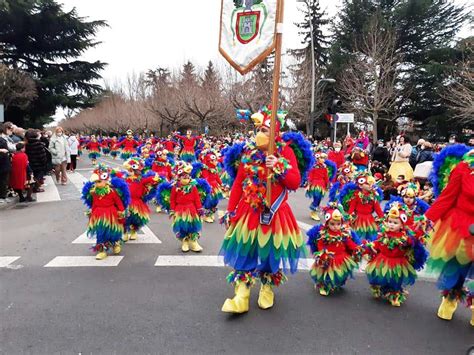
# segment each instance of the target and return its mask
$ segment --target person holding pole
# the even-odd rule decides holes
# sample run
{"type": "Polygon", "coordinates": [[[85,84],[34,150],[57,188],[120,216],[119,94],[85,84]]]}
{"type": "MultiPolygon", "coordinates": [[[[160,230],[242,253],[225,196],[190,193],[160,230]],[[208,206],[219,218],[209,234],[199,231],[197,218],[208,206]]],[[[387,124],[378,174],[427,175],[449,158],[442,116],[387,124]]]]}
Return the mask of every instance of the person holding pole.
{"type": "Polygon", "coordinates": [[[262,309],[272,308],[274,302],[273,288],[287,280],[283,271],[296,272],[299,258],[305,254],[304,240],[292,211],[287,201],[288,191],[297,189],[301,183],[301,178],[312,165],[310,145],[299,133],[287,133],[280,138],[280,122],[276,122],[275,132],[276,144],[274,153],[269,153],[270,141],[270,118],[269,109],[265,109],[251,116],[258,130],[254,140],[244,145],[234,145],[227,152],[224,163],[231,176],[235,176],[226,213],[222,219],[227,228],[220,254],[224,256],[224,263],[234,269],[227,277],[227,281],[235,286],[235,296],[225,301],[222,307],[222,312],[243,313],[249,310],[250,291],[256,280],[262,282],[257,305],[262,309]],[[297,161],[296,155],[306,157],[306,161],[297,161]],[[270,203],[265,199],[269,190],[271,194],[270,203]],[[300,171],[299,166],[305,166],[300,171]],[[271,180],[269,185],[267,179],[271,180]]]}

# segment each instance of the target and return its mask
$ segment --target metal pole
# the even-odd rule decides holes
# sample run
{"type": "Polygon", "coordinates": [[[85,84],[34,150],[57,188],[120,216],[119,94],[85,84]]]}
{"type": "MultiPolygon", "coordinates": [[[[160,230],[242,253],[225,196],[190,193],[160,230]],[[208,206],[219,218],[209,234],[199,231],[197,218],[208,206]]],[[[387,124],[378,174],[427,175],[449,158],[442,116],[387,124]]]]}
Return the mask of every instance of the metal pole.
{"type": "MultiPolygon", "coordinates": [[[[312,71],[312,75],[311,96],[311,103],[310,124],[310,130],[312,136],[314,133],[314,117],[313,117],[315,106],[315,69],[316,71],[315,64],[314,42],[314,37],[312,21],[312,16],[310,16],[309,23],[310,27],[311,39],[311,49],[312,71]]],[[[307,4],[309,10],[309,5],[307,2],[307,4]]]]}
{"type": "MultiPolygon", "coordinates": [[[[270,136],[270,141],[268,149],[268,155],[273,155],[275,150],[275,137],[276,119],[276,115],[278,108],[279,85],[280,77],[281,59],[282,37],[282,30],[279,24],[283,23],[284,0],[278,0],[278,10],[276,16],[277,29],[276,36],[275,59],[273,78],[272,107],[271,113],[270,136]]],[[[272,181],[270,171],[268,171],[268,174],[266,190],[266,196],[267,206],[271,207],[271,185],[272,181]]]]}

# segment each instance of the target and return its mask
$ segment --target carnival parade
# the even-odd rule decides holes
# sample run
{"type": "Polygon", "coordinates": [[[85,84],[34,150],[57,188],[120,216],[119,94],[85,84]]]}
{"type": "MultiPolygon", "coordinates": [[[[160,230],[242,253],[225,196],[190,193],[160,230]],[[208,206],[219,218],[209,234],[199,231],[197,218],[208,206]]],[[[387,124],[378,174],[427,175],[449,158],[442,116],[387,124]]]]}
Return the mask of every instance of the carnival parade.
{"type": "Polygon", "coordinates": [[[452,0],[383,2],[342,0],[336,5],[324,0],[223,0],[216,4],[182,4],[193,33],[180,34],[173,19],[179,4],[148,5],[126,6],[117,0],[117,14],[110,13],[111,3],[91,5],[72,0],[35,0],[30,3],[10,0],[0,4],[0,19],[8,25],[0,33],[6,51],[0,51],[0,198],[0,307],[1,313],[0,354],[90,354],[340,354],[355,353],[442,354],[473,353],[474,346],[474,142],[472,78],[472,35],[461,38],[469,21],[466,8],[452,0]],[[124,67],[140,69],[123,80],[109,81],[98,73],[108,70],[104,61],[89,62],[84,51],[115,43],[104,31],[111,23],[110,34],[122,33],[120,51],[103,54],[115,71],[122,59],[124,67]],[[156,58],[174,58],[180,50],[178,38],[186,38],[191,56],[215,51],[206,67],[196,66],[189,59],[178,69],[171,64],[156,65],[156,58]],[[151,58],[150,44],[140,57],[141,42],[127,41],[126,34],[160,27],[153,65],[140,63],[151,58]],[[219,24],[217,35],[208,40],[211,30],[201,24],[207,16],[219,24]],[[130,27],[120,32],[122,20],[129,11],[130,27]]]}

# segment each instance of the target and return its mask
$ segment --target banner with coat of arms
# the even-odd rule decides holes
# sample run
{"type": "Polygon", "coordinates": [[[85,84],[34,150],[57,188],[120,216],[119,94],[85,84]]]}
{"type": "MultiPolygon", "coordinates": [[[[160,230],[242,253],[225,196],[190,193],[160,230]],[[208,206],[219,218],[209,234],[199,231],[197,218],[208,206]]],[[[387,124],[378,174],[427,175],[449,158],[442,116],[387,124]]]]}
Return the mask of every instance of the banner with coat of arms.
{"type": "Polygon", "coordinates": [[[219,45],[219,51],[234,68],[242,74],[249,72],[250,70],[272,52],[275,47],[276,17],[279,1],[277,0],[222,0],[219,45]]]}

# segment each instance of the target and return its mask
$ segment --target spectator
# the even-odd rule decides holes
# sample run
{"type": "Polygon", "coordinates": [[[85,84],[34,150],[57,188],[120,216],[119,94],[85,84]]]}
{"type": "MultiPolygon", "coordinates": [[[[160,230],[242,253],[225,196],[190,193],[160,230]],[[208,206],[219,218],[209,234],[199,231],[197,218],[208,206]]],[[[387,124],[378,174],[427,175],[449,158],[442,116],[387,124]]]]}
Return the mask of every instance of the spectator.
{"type": "Polygon", "coordinates": [[[334,162],[338,168],[343,164],[345,160],[345,156],[343,151],[340,149],[342,149],[342,145],[340,141],[338,141],[334,143],[334,148],[329,151],[328,155],[328,159],[334,162]]]}
{"type": "Polygon", "coordinates": [[[3,125],[1,133],[0,137],[1,136],[6,141],[8,148],[9,153],[13,153],[17,150],[16,149],[15,143],[12,138],[14,125],[10,122],[5,122],[3,125]]]}
{"type": "Polygon", "coordinates": [[[390,157],[388,149],[385,146],[384,148],[384,144],[383,140],[378,140],[377,145],[374,149],[372,153],[371,158],[373,161],[377,161],[386,166],[387,168],[389,165],[389,161],[390,157]]]}
{"type": "Polygon", "coordinates": [[[428,161],[432,161],[434,160],[434,156],[433,145],[429,142],[425,141],[422,146],[416,158],[416,164],[420,164],[425,162],[428,161]]]}
{"type": "Polygon", "coordinates": [[[468,141],[467,145],[471,147],[474,147],[474,137],[471,137],[468,141]]]}
{"type": "Polygon", "coordinates": [[[17,151],[13,154],[11,162],[11,172],[9,182],[12,189],[18,194],[20,203],[27,202],[33,202],[34,200],[31,196],[32,192],[32,188],[30,184],[32,177],[32,172],[28,164],[28,157],[25,152],[25,144],[20,142],[16,144],[17,151]],[[27,195],[25,198],[24,191],[27,190],[27,195]]]}
{"type": "Polygon", "coordinates": [[[452,145],[457,144],[457,136],[454,134],[452,134],[449,136],[448,145],[452,145]]]}
{"type": "Polygon", "coordinates": [[[18,127],[15,125],[13,125],[13,133],[11,137],[13,142],[16,144],[24,141],[25,130],[22,128],[18,127]]]}
{"type": "Polygon", "coordinates": [[[40,140],[40,132],[36,130],[32,129],[28,129],[25,135],[26,140],[25,151],[28,157],[29,165],[33,173],[35,181],[34,192],[44,192],[41,188],[47,169],[47,150],[44,144],[40,140]]]}
{"type": "Polygon", "coordinates": [[[55,131],[50,140],[49,150],[50,150],[52,157],[52,163],[53,165],[57,183],[61,182],[62,185],[66,185],[67,181],[67,170],[66,172],[67,163],[70,162],[70,153],[69,146],[67,140],[64,135],[62,127],[57,126],[55,131]]]}
{"type": "Polygon", "coordinates": [[[3,203],[11,202],[11,199],[7,198],[7,192],[8,188],[9,176],[11,170],[11,166],[9,145],[7,140],[4,135],[8,135],[8,131],[9,129],[5,122],[1,127],[2,133],[0,137],[0,204],[5,204],[3,203]]]}
{"type": "Polygon", "coordinates": [[[407,137],[403,136],[399,136],[399,142],[395,148],[392,158],[392,162],[388,173],[395,181],[397,177],[401,175],[405,177],[407,181],[411,181],[413,178],[413,170],[409,163],[408,163],[412,148],[409,141],[407,137]]]}
{"type": "Polygon", "coordinates": [[[68,142],[70,150],[70,154],[71,162],[68,166],[70,171],[73,172],[75,171],[77,164],[77,159],[79,143],[78,137],[75,136],[77,135],[71,134],[69,138],[68,137],[68,142]]]}
{"type": "Polygon", "coordinates": [[[429,142],[425,141],[422,146],[420,151],[417,156],[416,161],[416,166],[414,170],[414,177],[420,182],[425,182],[428,178],[431,172],[434,158],[433,145],[429,142]]]}
{"type": "Polygon", "coordinates": [[[410,155],[409,162],[410,166],[414,169],[417,163],[417,157],[422,148],[423,144],[426,141],[423,139],[419,139],[416,146],[413,147],[410,155]]]}

